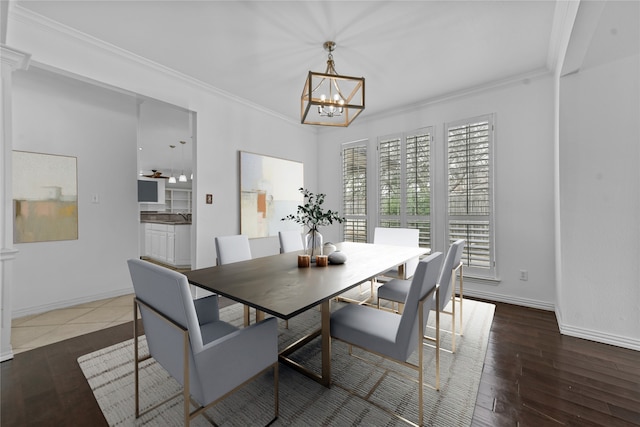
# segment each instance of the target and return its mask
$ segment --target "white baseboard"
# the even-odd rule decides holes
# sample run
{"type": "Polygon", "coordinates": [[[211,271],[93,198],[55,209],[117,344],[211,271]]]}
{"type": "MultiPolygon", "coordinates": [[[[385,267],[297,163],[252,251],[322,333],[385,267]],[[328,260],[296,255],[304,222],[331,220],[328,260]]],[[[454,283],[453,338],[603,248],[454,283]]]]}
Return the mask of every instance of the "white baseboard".
{"type": "Polygon", "coordinates": [[[606,344],[638,351],[640,351],[640,339],[631,338],[593,330],[576,327],[559,323],[559,327],[561,334],[584,339],[600,343],[606,344]]]}
{"type": "Polygon", "coordinates": [[[550,311],[555,311],[555,305],[549,302],[524,298],[517,297],[476,290],[477,289],[470,289],[464,288],[464,296],[474,297],[494,301],[506,303],[550,311]]]}
{"type": "Polygon", "coordinates": [[[2,362],[13,359],[14,355],[11,348],[10,350],[9,350],[4,352],[3,351],[0,355],[0,362],[2,362]]]}
{"type": "Polygon", "coordinates": [[[552,303],[542,301],[503,295],[490,292],[468,289],[464,289],[464,295],[483,299],[550,311],[555,311],[558,326],[561,334],[605,344],[613,345],[619,347],[640,351],[640,340],[636,339],[573,326],[564,324],[561,315],[552,303]]]}
{"type": "Polygon", "coordinates": [[[112,298],[133,293],[133,287],[126,288],[103,293],[86,296],[79,298],[68,300],[37,306],[12,311],[12,317],[13,319],[31,315],[40,314],[49,311],[58,309],[71,307],[77,305],[98,300],[112,298]]]}

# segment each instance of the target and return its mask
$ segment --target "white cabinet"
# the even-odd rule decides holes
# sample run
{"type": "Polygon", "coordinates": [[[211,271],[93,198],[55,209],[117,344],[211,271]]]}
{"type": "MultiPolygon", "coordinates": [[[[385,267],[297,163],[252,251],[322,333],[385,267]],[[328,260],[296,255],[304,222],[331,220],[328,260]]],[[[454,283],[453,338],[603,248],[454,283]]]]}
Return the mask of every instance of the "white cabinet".
{"type": "Polygon", "coordinates": [[[165,189],[165,209],[167,212],[178,213],[176,212],[185,213],[191,213],[192,209],[192,190],[188,189],[165,189]]]}
{"type": "Polygon", "coordinates": [[[145,223],[145,256],[162,263],[174,266],[190,266],[191,262],[190,249],[190,224],[178,224],[174,225],[153,223],[145,223]]]}
{"type": "MultiPolygon", "coordinates": [[[[167,231],[166,238],[166,262],[171,265],[175,265],[175,232],[167,231]]],[[[173,226],[168,226],[172,231],[174,228],[173,226]]]]}
{"type": "Polygon", "coordinates": [[[175,232],[174,249],[174,264],[180,266],[191,266],[191,225],[174,225],[175,232]]]}
{"type": "Polygon", "coordinates": [[[167,262],[167,225],[161,224],[150,224],[151,228],[149,232],[150,236],[150,249],[149,257],[150,257],[161,262],[167,262]]]}

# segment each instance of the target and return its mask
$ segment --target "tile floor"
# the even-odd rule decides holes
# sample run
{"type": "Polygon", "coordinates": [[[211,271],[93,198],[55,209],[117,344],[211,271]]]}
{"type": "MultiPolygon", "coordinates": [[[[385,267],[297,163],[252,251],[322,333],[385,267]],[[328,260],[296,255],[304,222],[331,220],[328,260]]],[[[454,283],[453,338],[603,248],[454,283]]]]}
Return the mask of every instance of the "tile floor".
{"type": "Polygon", "coordinates": [[[133,308],[133,294],[90,302],[62,309],[55,310],[39,314],[12,319],[11,342],[14,354],[15,354],[88,333],[131,321],[133,308]]]}

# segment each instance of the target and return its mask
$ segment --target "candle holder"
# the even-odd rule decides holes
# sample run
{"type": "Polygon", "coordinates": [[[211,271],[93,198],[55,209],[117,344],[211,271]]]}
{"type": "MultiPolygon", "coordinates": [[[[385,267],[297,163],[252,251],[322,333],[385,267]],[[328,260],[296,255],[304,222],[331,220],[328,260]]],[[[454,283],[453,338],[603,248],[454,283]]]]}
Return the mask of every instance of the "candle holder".
{"type": "Polygon", "coordinates": [[[310,262],[311,258],[310,255],[305,255],[307,254],[303,255],[298,255],[298,268],[306,268],[310,267],[310,262]]]}

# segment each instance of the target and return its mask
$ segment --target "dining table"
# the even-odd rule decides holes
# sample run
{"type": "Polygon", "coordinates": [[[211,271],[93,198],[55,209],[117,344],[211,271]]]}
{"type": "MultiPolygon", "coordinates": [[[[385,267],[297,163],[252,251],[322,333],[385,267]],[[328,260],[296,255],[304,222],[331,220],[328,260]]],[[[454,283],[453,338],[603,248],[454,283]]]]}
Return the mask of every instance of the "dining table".
{"type": "Polygon", "coordinates": [[[331,348],[330,325],[331,301],[345,292],[391,269],[403,264],[410,259],[426,254],[429,250],[425,248],[349,242],[342,242],[335,245],[346,257],[346,262],[320,267],[313,263],[307,268],[298,268],[298,255],[304,255],[304,250],[256,258],[244,261],[193,270],[185,273],[190,284],[238,302],[255,309],[257,320],[263,318],[266,313],[281,319],[288,320],[315,307],[320,306],[320,323],[319,328],[279,351],[279,360],[327,387],[331,385],[331,348]],[[293,352],[317,338],[321,338],[321,373],[316,373],[289,357],[293,352]]]}

